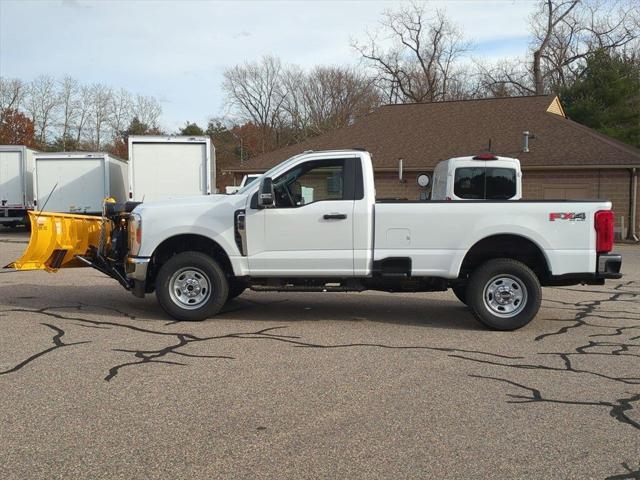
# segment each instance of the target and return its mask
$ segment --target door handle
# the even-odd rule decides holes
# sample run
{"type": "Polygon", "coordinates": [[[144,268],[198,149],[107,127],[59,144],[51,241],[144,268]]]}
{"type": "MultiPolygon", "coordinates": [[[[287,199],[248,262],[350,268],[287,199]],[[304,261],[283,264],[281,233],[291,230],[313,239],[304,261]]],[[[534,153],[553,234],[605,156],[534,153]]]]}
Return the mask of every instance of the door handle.
{"type": "Polygon", "coordinates": [[[333,219],[337,220],[346,219],[347,217],[347,215],[345,214],[333,213],[331,214],[324,214],[323,217],[326,220],[333,220],[333,219]]]}

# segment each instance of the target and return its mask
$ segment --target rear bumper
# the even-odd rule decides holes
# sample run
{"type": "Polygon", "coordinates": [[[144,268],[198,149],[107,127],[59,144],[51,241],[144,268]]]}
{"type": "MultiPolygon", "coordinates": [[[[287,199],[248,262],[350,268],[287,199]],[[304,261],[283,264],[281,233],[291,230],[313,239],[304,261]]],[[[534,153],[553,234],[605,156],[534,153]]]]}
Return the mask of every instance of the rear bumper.
{"type": "Polygon", "coordinates": [[[622,277],[622,274],[620,273],[622,261],[622,256],[619,254],[599,254],[597,262],[597,267],[596,276],[603,279],[618,279],[622,277]]]}
{"type": "Polygon", "coordinates": [[[23,208],[9,207],[0,207],[0,224],[26,223],[27,210],[23,208]]]}
{"type": "Polygon", "coordinates": [[[620,279],[622,276],[621,270],[622,258],[621,254],[598,254],[595,273],[575,273],[551,276],[548,280],[544,282],[544,286],[564,286],[581,284],[594,285],[604,285],[606,279],[620,279]]]}

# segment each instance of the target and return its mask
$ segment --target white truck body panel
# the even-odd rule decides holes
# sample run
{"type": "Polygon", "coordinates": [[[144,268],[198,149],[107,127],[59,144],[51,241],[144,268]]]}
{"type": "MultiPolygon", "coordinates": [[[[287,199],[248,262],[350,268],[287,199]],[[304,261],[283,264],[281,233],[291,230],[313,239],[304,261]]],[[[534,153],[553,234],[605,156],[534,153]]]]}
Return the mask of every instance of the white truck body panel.
{"type": "Polygon", "coordinates": [[[215,154],[209,137],[168,136],[129,136],[129,185],[130,201],[151,201],[211,194],[215,183],[215,154]]]}
{"type": "MultiPolygon", "coordinates": [[[[553,275],[561,275],[573,272],[593,272],[596,266],[595,235],[593,212],[611,208],[611,203],[607,201],[588,203],[589,213],[584,221],[564,222],[549,222],[549,214],[553,207],[551,202],[519,202],[517,209],[503,209],[497,203],[479,201],[472,204],[465,202],[390,203],[376,203],[374,260],[406,256],[412,258],[412,274],[419,276],[434,276],[451,279],[457,277],[464,257],[471,247],[483,238],[506,233],[522,236],[534,242],[544,253],[553,275]],[[500,214],[495,212],[500,207],[500,214]]],[[[585,203],[566,202],[562,206],[562,211],[585,212],[585,203]]]]}
{"type": "Polygon", "coordinates": [[[0,145],[0,223],[10,222],[17,219],[9,216],[9,209],[24,212],[33,208],[34,199],[33,188],[33,157],[36,151],[27,147],[18,145],[0,145]]]}
{"type": "Polygon", "coordinates": [[[497,160],[474,160],[472,156],[457,157],[442,161],[437,164],[434,170],[431,196],[431,200],[467,200],[456,195],[454,191],[455,183],[455,173],[457,168],[468,168],[489,167],[511,169],[516,172],[516,194],[509,200],[520,200],[522,197],[522,173],[519,160],[514,158],[497,156],[497,160]]]}
{"type": "Polygon", "coordinates": [[[609,201],[575,202],[523,201],[440,201],[375,203],[373,170],[369,153],[349,150],[344,151],[312,152],[295,156],[270,170],[264,176],[275,178],[303,163],[321,159],[354,158],[361,162],[364,191],[362,199],[321,201],[293,208],[254,208],[251,203],[260,186],[256,181],[233,195],[221,195],[141,204],[133,211],[141,217],[143,234],[139,257],[150,257],[162,242],[174,236],[186,234],[202,235],[215,241],[228,255],[235,275],[258,277],[322,277],[326,276],[363,277],[373,275],[373,261],[393,257],[407,257],[411,259],[411,275],[457,279],[465,255],[474,244],[493,235],[516,235],[528,239],[540,248],[553,275],[596,273],[596,260],[594,218],[595,212],[612,208],[609,201]],[[247,252],[244,256],[237,246],[234,227],[234,213],[240,210],[246,211],[247,252]],[[585,215],[580,221],[549,219],[552,212],[573,212],[585,215]],[[325,221],[323,214],[345,213],[346,219],[325,221]]]}
{"type": "Polygon", "coordinates": [[[35,156],[34,183],[37,203],[36,209],[45,209],[46,211],[68,213],[101,213],[104,199],[108,197],[113,197],[119,202],[126,202],[127,168],[126,162],[108,154],[102,153],[40,153],[35,156]]]}

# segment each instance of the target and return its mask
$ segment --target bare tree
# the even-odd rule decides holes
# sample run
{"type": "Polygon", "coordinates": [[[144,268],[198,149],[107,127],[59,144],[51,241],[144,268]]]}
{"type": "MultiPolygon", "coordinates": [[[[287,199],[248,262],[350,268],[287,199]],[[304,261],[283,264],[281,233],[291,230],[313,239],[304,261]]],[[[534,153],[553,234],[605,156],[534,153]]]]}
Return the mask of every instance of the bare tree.
{"type": "Polygon", "coordinates": [[[82,86],[79,91],[77,112],[74,126],[75,132],[75,141],[76,145],[80,145],[81,141],[85,138],[86,128],[90,115],[92,103],[92,89],[88,86],[82,86]]]}
{"type": "Polygon", "coordinates": [[[112,90],[104,84],[97,83],[91,86],[90,90],[91,96],[91,101],[89,113],[90,136],[89,136],[92,146],[95,150],[100,150],[108,125],[109,117],[109,107],[112,96],[112,90]]]}
{"type": "Polygon", "coordinates": [[[26,91],[26,87],[23,81],[19,79],[11,79],[4,77],[0,77],[0,122],[4,116],[4,112],[10,110],[17,110],[21,107],[26,91]]]}
{"type": "Polygon", "coordinates": [[[121,89],[112,94],[109,105],[109,123],[114,137],[118,136],[122,130],[124,130],[130,122],[132,118],[133,102],[131,94],[126,89],[121,89]]]}
{"type": "Polygon", "coordinates": [[[265,56],[260,61],[251,63],[247,62],[228,69],[224,73],[223,89],[227,95],[227,102],[244,121],[252,122],[262,130],[262,151],[266,148],[267,140],[275,134],[277,125],[281,122],[282,108],[286,92],[283,80],[283,68],[281,62],[277,57],[265,56]]]}
{"type": "Polygon", "coordinates": [[[137,118],[142,123],[151,128],[158,128],[158,121],[162,112],[162,109],[159,103],[155,97],[137,94],[132,106],[131,116],[137,118]]]}
{"type": "Polygon", "coordinates": [[[506,60],[493,65],[477,63],[480,82],[489,94],[543,94],[558,89],[571,83],[584,74],[587,58],[597,50],[609,50],[624,54],[638,52],[638,40],[640,36],[640,10],[637,6],[637,0],[610,0],[606,2],[599,0],[540,0],[539,7],[530,20],[533,38],[529,54],[531,61],[524,59],[506,60]]]}
{"type": "Polygon", "coordinates": [[[469,50],[470,44],[465,40],[457,27],[453,25],[442,11],[437,11],[432,15],[428,15],[423,5],[415,3],[395,11],[386,11],[381,22],[382,30],[370,35],[366,43],[355,42],[353,46],[377,72],[380,87],[390,102],[419,102],[445,100],[451,97],[449,87],[452,78],[457,75],[458,62],[465,52],[469,50]],[[379,39],[381,35],[392,42],[391,48],[383,48],[379,39]]]}
{"type": "Polygon", "coordinates": [[[302,136],[315,135],[351,124],[357,117],[367,114],[380,103],[380,95],[374,84],[374,79],[368,77],[352,68],[338,67],[316,67],[306,75],[298,69],[289,70],[285,76],[285,82],[288,94],[283,105],[295,130],[302,136]]]}
{"type": "Polygon", "coordinates": [[[80,87],[78,81],[69,76],[65,76],[59,83],[59,91],[60,117],[61,139],[63,151],[67,151],[67,144],[71,135],[71,131],[76,120],[78,112],[80,99],[79,98],[80,87]]]}
{"type": "Polygon", "coordinates": [[[506,59],[493,64],[488,64],[479,60],[475,61],[477,83],[479,96],[502,97],[531,95],[535,94],[535,87],[532,81],[533,75],[530,67],[531,65],[526,58],[517,58],[515,59],[506,59]]]}
{"type": "Polygon", "coordinates": [[[42,145],[46,145],[48,131],[55,120],[56,109],[59,105],[59,98],[56,91],[56,81],[50,76],[46,75],[42,75],[31,82],[28,91],[26,105],[26,109],[29,115],[34,122],[36,129],[36,137],[38,142],[42,145]]]}

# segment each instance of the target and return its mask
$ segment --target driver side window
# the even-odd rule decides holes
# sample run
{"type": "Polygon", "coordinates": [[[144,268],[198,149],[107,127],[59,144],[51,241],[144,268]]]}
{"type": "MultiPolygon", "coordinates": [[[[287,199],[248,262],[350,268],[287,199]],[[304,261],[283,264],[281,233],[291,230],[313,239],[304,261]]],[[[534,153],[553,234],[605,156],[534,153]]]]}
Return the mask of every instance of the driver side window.
{"type": "Polygon", "coordinates": [[[295,208],[319,201],[344,200],[345,159],[336,160],[322,160],[307,162],[295,167],[274,180],[275,203],[277,208],[295,208]]]}

